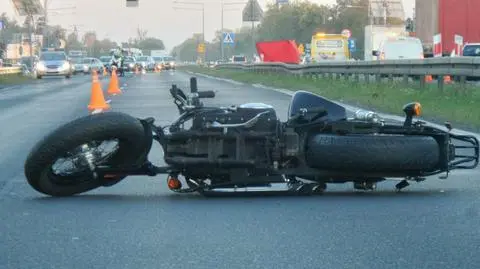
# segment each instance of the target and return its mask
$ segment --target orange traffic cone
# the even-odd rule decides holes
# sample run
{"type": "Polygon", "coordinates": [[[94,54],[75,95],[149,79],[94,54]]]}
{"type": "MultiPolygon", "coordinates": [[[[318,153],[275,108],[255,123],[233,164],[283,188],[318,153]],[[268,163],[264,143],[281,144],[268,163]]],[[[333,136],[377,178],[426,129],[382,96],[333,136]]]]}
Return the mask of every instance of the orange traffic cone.
{"type": "Polygon", "coordinates": [[[108,110],[111,106],[107,103],[106,103],[101,85],[97,78],[96,80],[95,77],[92,83],[91,93],[91,97],[90,102],[88,106],[88,110],[95,112],[95,111],[99,111],[108,110]]]}
{"type": "Polygon", "coordinates": [[[108,88],[107,93],[110,95],[115,95],[120,94],[122,93],[119,87],[119,84],[117,75],[115,69],[113,73],[112,71],[112,74],[108,88]]]}
{"type": "Polygon", "coordinates": [[[444,76],[444,83],[448,84],[452,83],[451,77],[449,75],[445,75],[447,76],[444,76]]]}
{"type": "Polygon", "coordinates": [[[425,78],[425,82],[432,82],[433,80],[432,76],[430,75],[426,75],[425,78]]]}

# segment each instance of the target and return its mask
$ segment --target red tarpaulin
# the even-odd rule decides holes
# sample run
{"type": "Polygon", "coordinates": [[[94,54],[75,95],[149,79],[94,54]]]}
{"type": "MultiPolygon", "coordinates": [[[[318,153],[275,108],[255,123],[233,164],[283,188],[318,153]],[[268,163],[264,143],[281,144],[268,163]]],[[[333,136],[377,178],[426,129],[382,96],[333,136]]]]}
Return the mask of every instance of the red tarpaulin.
{"type": "Polygon", "coordinates": [[[293,64],[300,64],[300,58],[296,43],[294,40],[280,40],[276,41],[260,42],[256,43],[257,52],[263,62],[279,62],[293,64]]]}

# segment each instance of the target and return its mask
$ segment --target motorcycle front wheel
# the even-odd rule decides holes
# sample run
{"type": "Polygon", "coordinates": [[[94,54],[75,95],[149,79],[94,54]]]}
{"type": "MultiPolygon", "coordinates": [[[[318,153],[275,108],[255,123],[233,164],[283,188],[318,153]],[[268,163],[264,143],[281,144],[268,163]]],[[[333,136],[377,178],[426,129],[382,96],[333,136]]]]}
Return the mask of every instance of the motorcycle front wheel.
{"type": "Polygon", "coordinates": [[[137,119],[124,113],[112,112],[96,114],[77,119],[58,128],[45,137],[34,146],[27,158],[24,167],[25,175],[29,184],[36,190],[41,193],[52,196],[69,196],[86,192],[101,186],[110,186],[122,180],[126,176],[107,177],[99,178],[93,173],[93,168],[98,165],[105,165],[117,167],[136,165],[141,165],[146,159],[151,146],[151,140],[141,122],[137,119]],[[107,149],[104,151],[103,145],[107,149]]]}

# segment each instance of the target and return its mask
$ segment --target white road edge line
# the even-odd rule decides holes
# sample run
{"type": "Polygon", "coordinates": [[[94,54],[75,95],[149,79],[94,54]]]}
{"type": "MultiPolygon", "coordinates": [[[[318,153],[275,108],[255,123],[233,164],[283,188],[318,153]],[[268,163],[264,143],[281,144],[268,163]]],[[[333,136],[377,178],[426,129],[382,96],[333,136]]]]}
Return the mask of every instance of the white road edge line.
{"type": "MultiPolygon", "coordinates": [[[[251,84],[253,87],[271,90],[291,96],[293,95],[294,91],[287,89],[276,88],[267,86],[260,84],[251,84]]],[[[236,81],[229,79],[220,78],[195,72],[187,71],[187,73],[208,78],[226,82],[238,85],[246,85],[246,84],[236,81]]],[[[474,133],[459,129],[453,129],[452,133],[463,135],[471,135],[475,137],[480,140],[480,133],[474,133]]],[[[403,122],[404,118],[399,116],[381,113],[377,112],[379,116],[383,117],[383,118],[401,122],[403,122]]],[[[359,108],[328,99],[347,108],[347,110],[355,111],[361,108],[359,108]]],[[[445,126],[426,121],[425,122],[432,126],[443,130],[447,130],[445,126]]]]}

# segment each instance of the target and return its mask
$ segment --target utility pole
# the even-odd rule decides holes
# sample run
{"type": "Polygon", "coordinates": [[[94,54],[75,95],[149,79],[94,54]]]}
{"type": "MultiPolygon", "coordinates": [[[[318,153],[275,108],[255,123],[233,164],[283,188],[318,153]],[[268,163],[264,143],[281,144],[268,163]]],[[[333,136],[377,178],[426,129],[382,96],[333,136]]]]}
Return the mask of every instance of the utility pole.
{"type": "MultiPolygon", "coordinates": [[[[190,8],[178,7],[174,7],[174,9],[187,10],[201,11],[202,15],[202,41],[201,41],[204,46],[205,46],[205,7],[203,2],[191,2],[177,1],[173,1],[174,4],[178,4],[193,5],[200,6],[200,8],[190,8]]],[[[205,61],[206,59],[206,51],[203,52],[204,60],[205,61]]]]}

